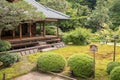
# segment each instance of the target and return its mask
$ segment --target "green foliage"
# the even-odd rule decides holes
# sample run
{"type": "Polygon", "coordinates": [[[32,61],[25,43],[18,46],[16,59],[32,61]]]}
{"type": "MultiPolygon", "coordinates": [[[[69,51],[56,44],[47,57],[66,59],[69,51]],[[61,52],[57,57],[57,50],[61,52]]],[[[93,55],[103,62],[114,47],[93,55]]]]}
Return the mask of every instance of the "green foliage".
{"type": "Polygon", "coordinates": [[[66,0],[36,0],[38,1],[42,4],[46,6],[61,12],[65,12],[69,7],[69,5],[66,0]]]}
{"type": "Polygon", "coordinates": [[[92,34],[91,42],[101,42],[106,40],[102,38],[101,35],[97,34],[99,33],[96,33],[92,34]]]}
{"type": "Polygon", "coordinates": [[[103,28],[103,24],[106,23],[110,25],[112,25],[109,23],[111,23],[109,19],[109,14],[108,16],[109,10],[109,9],[107,5],[108,4],[110,4],[105,0],[97,0],[97,6],[95,7],[95,11],[94,9],[92,13],[91,13],[89,18],[88,19],[87,26],[91,28],[92,28],[92,32],[95,32],[102,29],[103,28]]]}
{"type": "Polygon", "coordinates": [[[120,80],[120,65],[119,67],[115,67],[110,74],[110,80],[120,80]]]}
{"type": "MultiPolygon", "coordinates": [[[[56,35],[57,31],[57,27],[55,26],[51,26],[47,25],[45,29],[46,29],[46,35],[56,35]]],[[[36,34],[41,34],[40,31],[40,26],[37,26],[36,29],[36,34]]],[[[59,31],[59,35],[62,35],[62,32],[60,28],[58,29],[59,31]]]]}
{"type": "MultiPolygon", "coordinates": [[[[74,17],[75,16],[74,14],[73,18],[69,19],[71,20],[65,21],[61,21],[60,25],[60,29],[64,32],[67,32],[75,29],[76,28],[80,28],[77,26],[85,26],[86,22],[88,17],[87,16],[83,16],[79,17],[78,16],[74,17]]],[[[66,13],[71,15],[71,13],[68,12],[66,13]]],[[[71,12],[72,12],[72,11],[71,10],[71,12]]],[[[74,11],[73,10],[73,12],[74,12],[74,11]]]]}
{"type": "Polygon", "coordinates": [[[67,33],[63,36],[63,41],[68,44],[71,43],[77,45],[85,45],[89,43],[90,43],[89,38],[90,40],[91,32],[89,29],[81,28],[76,28],[76,29],[67,33]]]}
{"type": "MultiPolygon", "coordinates": [[[[119,39],[120,29],[113,30],[108,27],[110,26],[105,27],[104,25],[104,29],[102,29],[94,34],[92,37],[92,41],[94,42],[94,41],[98,42],[97,41],[99,42],[104,41],[111,42],[114,38],[117,39],[119,39]]],[[[118,41],[119,41],[120,40],[118,40],[118,41]]]]}
{"type": "Polygon", "coordinates": [[[46,34],[49,35],[55,35],[57,30],[58,29],[54,26],[46,26],[46,34]]]}
{"type": "Polygon", "coordinates": [[[70,66],[70,70],[74,73],[72,74],[79,77],[86,77],[84,78],[89,77],[91,77],[93,74],[93,61],[92,57],[89,56],[85,54],[74,54],[76,55],[72,55],[68,60],[68,65],[70,66]]]}
{"type": "Polygon", "coordinates": [[[120,15],[119,17],[120,13],[120,0],[112,0],[112,3],[110,9],[109,15],[113,25],[115,25],[111,28],[114,29],[117,27],[119,27],[120,23],[120,15]]]}
{"type": "MultiPolygon", "coordinates": [[[[56,35],[57,31],[57,27],[55,26],[46,26],[46,34],[49,35],[56,35]]],[[[59,34],[62,34],[62,32],[59,28],[59,34]]]]}
{"type": "Polygon", "coordinates": [[[3,66],[8,67],[14,63],[18,61],[18,56],[16,54],[12,53],[3,53],[5,54],[0,54],[0,60],[3,64],[3,66]]]}
{"type": "Polygon", "coordinates": [[[8,41],[0,40],[0,53],[2,51],[6,51],[10,49],[11,47],[11,45],[8,41]]]}
{"type": "Polygon", "coordinates": [[[110,62],[109,64],[108,62],[107,69],[108,70],[106,70],[109,75],[110,73],[115,67],[120,66],[120,62],[110,62]]]}
{"type": "Polygon", "coordinates": [[[94,7],[96,4],[96,0],[66,0],[68,1],[72,3],[73,3],[73,7],[76,7],[76,5],[81,5],[86,6],[87,5],[90,9],[94,9],[94,7]]]}
{"type": "Polygon", "coordinates": [[[39,69],[45,71],[62,71],[66,65],[66,61],[64,57],[58,54],[54,53],[46,53],[42,54],[38,59],[38,63],[37,61],[38,67],[39,69]]]}

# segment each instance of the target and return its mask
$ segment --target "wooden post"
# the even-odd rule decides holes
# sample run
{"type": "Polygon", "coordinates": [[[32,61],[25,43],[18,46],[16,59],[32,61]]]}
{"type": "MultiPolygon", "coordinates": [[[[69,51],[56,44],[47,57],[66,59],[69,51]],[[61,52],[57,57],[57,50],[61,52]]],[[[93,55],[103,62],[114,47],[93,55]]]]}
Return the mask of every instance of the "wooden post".
{"type": "Polygon", "coordinates": [[[59,22],[57,22],[57,29],[56,36],[59,37],[59,22]]]}
{"type": "Polygon", "coordinates": [[[22,39],[22,28],[21,23],[19,29],[20,27],[20,39],[22,39]]]}
{"type": "Polygon", "coordinates": [[[44,38],[46,34],[45,25],[45,20],[43,23],[43,36],[44,38]]]}
{"type": "Polygon", "coordinates": [[[15,38],[15,30],[13,30],[13,38],[15,38]]]}
{"type": "Polygon", "coordinates": [[[95,62],[96,58],[95,59],[96,55],[94,54],[96,54],[94,50],[93,53],[94,57],[93,55],[94,59],[93,60],[94,64],[93,68],[94,72],[93,78],[95,78],[95,76],[96,70],[95,72],[96,68],[95,70],[96,60],[95,62]]]}
{"type": "Polygon", "coordinates": [[[30,37],[32,37],[32,28],[30,27],[32,27],[31,24],[32,23],[29,23],[29,27],[30,37]]]}
{"type": "Polygon", "coordinates": [[[93,55],[93,72],[94,70],[93,78],[95,78],[95,74],[96,70],[95,72],[96,59],[96,53],[98,50],[98,49],[97,45],[93,44],[94,45],[90,45],[90,51],[92,51],[93,55]]]}
{"type": "Polygon", "coordinates": [[[41,37],[41,30],[42,32],[41,23],[39,23],[40,30],[40,34],[39,34],[41,37]]]}
{"type": "Polygon", "coordinates": [[[114,39],[114,52],[113,57],[113,61],[115,61],[116,57],[116,39],[114,39]]]}
{"type": "Polygon", "coordinates": [[[3,73],[3,80],[6,80],[6,75],[7,74],[3,73]]]}
{"type": "Polygon", "coordinates": [[[0,32],[0,40],[2,40],[2,32],[0,32]]]}

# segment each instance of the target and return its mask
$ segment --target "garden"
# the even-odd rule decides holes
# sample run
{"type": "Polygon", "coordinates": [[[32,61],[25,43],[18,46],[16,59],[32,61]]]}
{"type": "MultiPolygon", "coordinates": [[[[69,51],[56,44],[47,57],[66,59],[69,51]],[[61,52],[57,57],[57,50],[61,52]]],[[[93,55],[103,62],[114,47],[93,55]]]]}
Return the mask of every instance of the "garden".
{"type": "MultiPolygon", "coordinates": [[[[1,67],[0,68],[0,80],[1,78],[2,80],[4,72],[6,75],[6,79],[12,79],[21,75],[23,75],[32,71],[36,71],[51,72],[58,73],[62,75],[77,79],[78,80],[84,79],[87,80],[91,80],[93,79],[94,71],[94,63],[93,54],[90,50],[90,44],[96,44],[98,47],[98,52],[94,53],[96,54],[95,59],[96,57],[95,72],[95,80],[119,80],[120,62],[119,63],[120,59],[119,52],[120,48],[118,45],[116,48],[116,58],[114,62],[113,61],[114,47],[113,45],[109,45],[109,43],[114,43],[112,42],[113,40],[112,39],[106,43],[102,44],[99,43],[101,42],[98,42],[103,40],[103,38],[100,38],[104,35],[95,36],[94,38],[94,36],[89,29],[79,28],[77,28],[77,29],[64,34],[64,35],[62,38],[65,43],[66,43],[66,47],[61,48],[59,49],[46,52],[40,52],[33,54],[22,56],[20,56],[16,53],[11,53],[7,52],[8,48],[9,50],[11,46],[9,42],[7,41],[2,41],[1,39],[1,43],[0,46],[1,46],[0,50],[5,52],[0,54],[1,67]],[[96,38],[97,38],[98,41],[96,43],[96,38]]],[[[119,38],[118,40],[115,36],[115,38],[119,43],[119,38]]],[[[106,38],[104,39],[105,41],[106,39],[106,38]]]]}
{"type": "MultiPolygon", "coordinates": [[[[37,2],[54,9],[64,13],[70,16],[72,18],[69,20],[60,20],[59,24],[59,28],[55,27],[56,23],[52,22],[53,23],[48,23],[46,22],[45,34],[48,35],[56,35],[57,32],[59,32],[58,36],[59,36],[66,46],[58,49],[45,52],[41,52],[39,51],[36,53],[22,56],[15,52],[10,53],[9,50],[11,50],[12,46],[9,41],[4,40],[0,38],[0,80],[10,80],[34,71],[47,73],[51,72],[79,80],[120,80],[120,25],[120,1],[118,0],[58,0],[48,0],[48,2],[45,0],[36,0],[37,2]],[[98,47],[98,51],[95,52],[95,54],[91,51],[90,50],[90,45],[95,45],[98,47]]],[[[0,2],[0,36],[2,36],[2,30],[8,31],[9,30],[14,31],[17,27],[21,23],[30,20],[32,22],[33,20],[33,23],[39,19],[43,20],[44,22],[45,17],[46,16],[42,13],[37,12],[36,8],[23,1],[24,0],[14,3],[10,3],[5,0],[1,1],[0,2]],[[25,6],[20,6],[23,5],[25,6]]],[[[36,35],[40,34],[41,24],[37,24],[36,27],[36,35]]],[[[12,34],[13,38],[16,35],[12,34]]]]}
{"type": "MultiPolygon", "coordinates": [[[[39,66],[40,70],[47,71],[59,72],[60,74],[71,77],[76,78],[79,80],[81,80],[81,78],[87,80],[92,80],[91,74],[93,74],[93,69],[92,71],[93,66],[92,61],[93,58],[92,57],[93,54],[89,50],[89,45],[83,46],[73,46],[72,45],[56,50],[50,51],[46,53],[47,52],[41,52],[22,57],[21,58],[19,62],[15,63],[11,66],[10,67],[2,68],[0,71],[0,79],[2,79],[3,75],[3,73],[6,73],[6,78],[9,79],[22,75],[23,75],[32,71],[34,71],[36,70],[37,62],[38,64],[38,68],[39,66]],[[74,77],[71,71],[73,69],[74,77]],[[67,65],[68,64],[69,64],[69,66],[67,65]],[[89,70],[86,70],[87,69],[89,70]],[[79,77],[76,77],[77,76],[79,77]],[[67,64],[66,63],[67,62],[67,64]]],[[[96,71],[95,76],[96,74],[95,80],[109,80],[110,75],[109,77],[110,72],[114,66],[119,66],[119,65],[120,58],[119,53],[120,47],[117,47],[117,49],[116,62],[111,63],[113,60],[113,46],[107,45],[102,45],[98,44],[99,50],[96,54],[96,71]],[[109,65],[110,68],[107,69],[108,62],[109,63],[110,63],[109,65]]],[[[117,75],[120,75],[116,73],[114,74],[114,70],[116,70],[116,67],[112,72],[111,74],[117,75]]],[[[119,67],[118,68],[117,70],[119,74],[119,67]]],[[[113,80],[118,80],[116,79],[110,79],[113,80]]]]}

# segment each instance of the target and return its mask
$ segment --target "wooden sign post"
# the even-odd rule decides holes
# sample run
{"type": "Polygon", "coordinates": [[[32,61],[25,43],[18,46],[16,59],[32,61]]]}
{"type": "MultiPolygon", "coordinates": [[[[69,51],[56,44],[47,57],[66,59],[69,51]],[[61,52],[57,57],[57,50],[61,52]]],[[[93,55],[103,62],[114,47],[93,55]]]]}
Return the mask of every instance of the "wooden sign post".
{"type": "Polygon", "coordinates": [[[7,74],[3,73],[3,80],[6,80],[6,75],[7,74]]]}
{"type": "Polygon", "coordinates": [[[94,65],[93,63],[93,69],[94,73],[93,78],[95,78],[95,66],[96,62],[95,59],[96,61],[95,57],[97,57],[95,55],[98,50],[98,49],[97,45],[93,44],[94,45],[90,45],[90,51],[92,51],[93,55],[94,60],[93,58],[94,65]]]}
{"type": "Polygon", "coordinates": [[[116,39],[114,39],[114,49],[113,60],[114,62],[116,59],[116,39]]]}

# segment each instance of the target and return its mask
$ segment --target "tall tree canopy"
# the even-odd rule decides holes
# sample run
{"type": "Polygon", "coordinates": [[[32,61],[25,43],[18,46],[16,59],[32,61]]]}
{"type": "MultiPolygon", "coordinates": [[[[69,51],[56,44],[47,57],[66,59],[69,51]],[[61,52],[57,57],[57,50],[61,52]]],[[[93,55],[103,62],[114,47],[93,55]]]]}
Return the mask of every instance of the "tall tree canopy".
{"type": "Polygon", "coordinates": [[[66,0],[73,3],[73,7],[77,7],[76,4],[86,6],[87,5],[90,9],[94,9],[94,8],[96,4],[96,0],[66,0]]]}
{"type": "Polygon", "coordinates": [[[36,9],[27,3],[23,1],[20,1],[16,3],[10,3],[5,0],[0,0],[0,34],[1,36],[1,31],[4,29],[13,29],[18,26],[21,22],[22,21],[31,20],[35,19],[39,19],[44,18],[44,15],[42,13],[36,12],[36,9]]]}
{"type": "Polygon", "coordinates": [[[98,0],[97,2],[97,6],[95,7],[95,11],[94,9],[92,13],[91,13],[89,18],[88,19],[88,25],[91,29],[92,27],[93,32],[96,32],[97,30],[101,30],[103,26],[104,23],[109,24],[110,24],[109,15],[108,16],[109,10],[109,8],[107,6],[108,2],[105,0],[98,0]]]}
{"type": "Polygon", "coordinates": [[[46,6],[61,12],[65,12],[69,7],[69,5],[66,0],[37,0],[37,1],[46,6]]]}
{"type": "Polygon", "coordinates": [[[110,16],[111,21],[112,19],[113,27],[112,28],[114,29],[120,26],[120,0],[113,0],[111,5],[112,5],[110,9],[110,14],[109,12],[110,16]]]}

